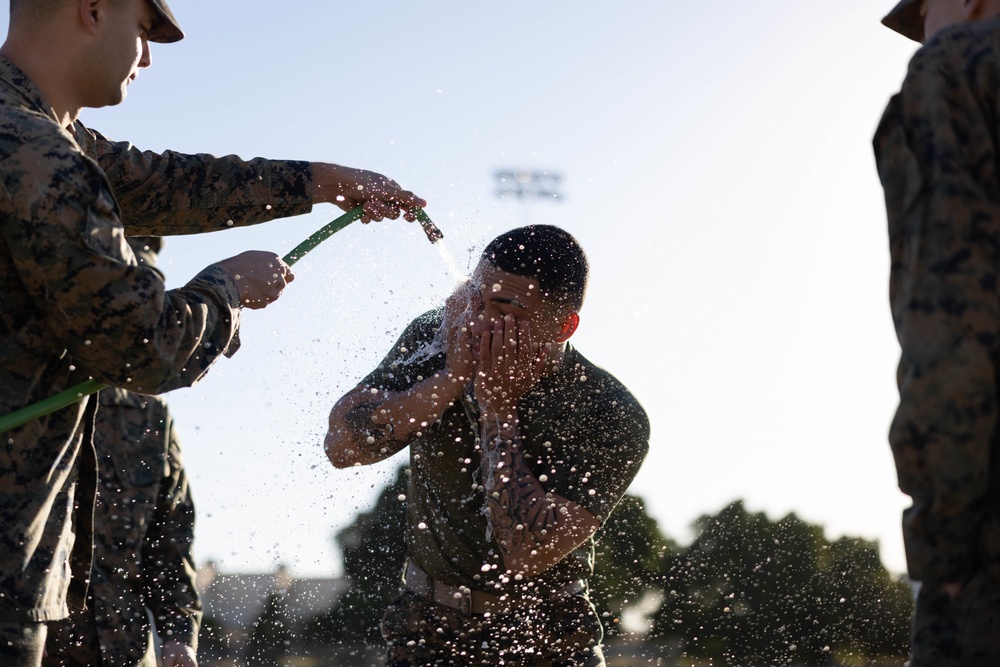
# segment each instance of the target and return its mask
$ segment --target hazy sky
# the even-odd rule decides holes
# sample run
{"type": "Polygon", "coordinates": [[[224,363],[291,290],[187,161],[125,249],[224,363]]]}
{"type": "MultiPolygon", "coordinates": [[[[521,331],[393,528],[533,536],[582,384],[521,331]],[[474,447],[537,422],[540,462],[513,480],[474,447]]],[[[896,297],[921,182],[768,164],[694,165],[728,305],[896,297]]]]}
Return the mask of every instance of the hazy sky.
{"type": "MultiPolygon", "coordinates": [[[[848,0],[836,4],[780,0],[704,3],[622,0],[513,0],[503,3],[457,0],[334,2],[327,0],[169,0],[188,38],[176,45],[153,45],[153,65],[134,82],[123,106],[84,113],[84,123],[145,149],[332,161],[384,172],[426,198],[447,246],[463,266],[497,233],[529,221],[563,225],[580,239],[592,261],[591,289],[574,342],[588,358],[614,372],[642,400],[653,422],[650,456],[633,486],[667,534],[686,542],[690,521],[738,498],[776,518],[790,511],[826,526],[828,538],[847,534],[879,539],[889,569],[904,571],[898,514],[909,502],[899,491],[885,434],[896,402],[894,374],[898,353],[887,303],[888,255],[884,210],[869,142],[888,97],[897,90],[915,45],[877,23],[894,1],[848,0]],[[564,200],[526,204],[495,198],[494,170],[511,166],[562,173],[564,200]]],[[[411,317],[442,301],[454,285],[440,257],[415,226],[388,222],[343,231],[297,264],[297,281],[268,310],[244,313],[240,353],[219,363],[201,385],[170,393],[198,506],[197,559],[216,559],[226,571],[271,570],[280,561],[302,576],[340,572],[332,535],[372,503],[401,460],[345,471],[332,469],[320,447],[330,406],[376,364],[411,317]]],[[[325,205],[310,215],[244,230],[168,240],[161,260],[171,286],[180,286],[207,264],[253,247],[284,253],[338,213],[325,205]]]]}

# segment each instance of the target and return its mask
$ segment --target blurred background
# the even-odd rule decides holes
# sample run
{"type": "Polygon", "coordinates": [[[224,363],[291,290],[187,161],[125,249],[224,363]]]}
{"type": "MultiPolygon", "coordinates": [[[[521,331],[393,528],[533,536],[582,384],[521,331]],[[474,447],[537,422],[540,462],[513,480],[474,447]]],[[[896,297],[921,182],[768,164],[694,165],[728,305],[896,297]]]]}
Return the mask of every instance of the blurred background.
{"type": "MultiPolygon", "coordinates": [[[[822,526],[830,540],[847,534],[875,541],[890,572],[905,571],[898,517],[908,500],[898,492],[886,434],[896,400],[894,371],[898,353],[887,304],[888,255],[883,206],[869,141],[889,96],[897,90],[915,45],[878,24],[892,3],[848,0],[833,5],[776,0],[713,3],[508,0],[503,3],[293,0],[283,2],[170,0],[187,38],[176,45],[153,45],[153,66],[140,74],[120,108],[84,111],[84,123],[145,149],[330,161],[383,172],[428,200],[428,212],[445,234],[445,245],[463,270],[472,266],[485,243],[502,231],[530,222],[558,224],[576,235],[590,255],[593,279],[575,343],[584,354],[622,379],[644,403],[654,426],[649,458],[631,489],[666,535],[685,544],[693,538],[692,521],[742,498],[748,511],[797,516],[822,526]]],[[[280,564],[299,577],[341,575],[344,567],[332,536],[369,510],[402,461],[344,471],[332,469],[321,448],[332,403],[376,364],[411,317],[441,302],[455,284],[438,252],[415,225],[388,221],[346,228],[295,266],[296,282],[268,310],[244,313],[240,354],[219,364],[200,385],[168,395],[180,430],[199,513],[197,557],[228,572],[271,572],[280,564]]],[[[326,205],[311,214],[254,228],[168,240],[160,260],[171,286],[181,286],[205,265],[250,248],[285,252],[340,212],[326,205]]]]}

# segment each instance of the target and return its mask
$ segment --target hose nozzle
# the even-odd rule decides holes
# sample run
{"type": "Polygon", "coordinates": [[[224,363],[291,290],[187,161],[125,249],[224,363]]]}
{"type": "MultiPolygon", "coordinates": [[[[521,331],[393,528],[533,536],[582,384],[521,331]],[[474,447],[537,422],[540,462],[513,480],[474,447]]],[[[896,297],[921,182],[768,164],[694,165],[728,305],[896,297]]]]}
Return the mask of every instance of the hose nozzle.
{"type": "Polygon", "coordinates": [[[417,219],[429,241],[433,244],[442,239],[443,239],[444,235],[428,216],[424,210],[420,209],[417,214],[417,219]]]}

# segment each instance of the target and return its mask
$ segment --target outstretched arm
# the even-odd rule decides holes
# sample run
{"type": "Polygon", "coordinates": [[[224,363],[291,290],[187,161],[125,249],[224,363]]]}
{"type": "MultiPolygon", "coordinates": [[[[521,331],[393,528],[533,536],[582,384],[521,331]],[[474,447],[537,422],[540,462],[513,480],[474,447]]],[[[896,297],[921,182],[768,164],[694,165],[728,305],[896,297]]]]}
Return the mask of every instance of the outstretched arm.
{"type": "Polygon", "coordinates": [[[308,213],[314,204],[331,203],[347,211],[359,206],[365,207],[362,222],[398,218],[401,212],[411,222],[414,218],[413,209],[426,206],[425,200],[401,188],[395,181],[378,173],[329,163],[255,158],[246,160],[234,155],[185,154],[173,151],[156,152],[140,150],[129,142],[114,141],[78,122],[71,129],[84,152],[99,163],[111,183],[122,209],[122,217],[130,234],[167,235],[196,233],[247,225],[308,213]]]}

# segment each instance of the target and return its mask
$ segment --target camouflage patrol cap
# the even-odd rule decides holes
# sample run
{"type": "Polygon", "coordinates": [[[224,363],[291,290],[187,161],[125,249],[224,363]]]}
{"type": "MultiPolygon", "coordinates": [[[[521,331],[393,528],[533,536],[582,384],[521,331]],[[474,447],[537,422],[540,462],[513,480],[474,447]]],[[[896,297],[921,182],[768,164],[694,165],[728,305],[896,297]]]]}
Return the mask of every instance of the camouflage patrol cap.
{"type": "Polygon", "coordinates": [[[158,16],[158,19],[148,34],[149,41],[160,43],[171,43],[179,41],[185,36],[173,15],[165,0],[148,0],[151,5],[158,16]]]}
{"type": "Polygon", "coordinates": [[[882,24],[910,39],[922,43],[924,38],[924,20],[920,13],[923,0],[901,0],[882,20],[882,24]]]}

